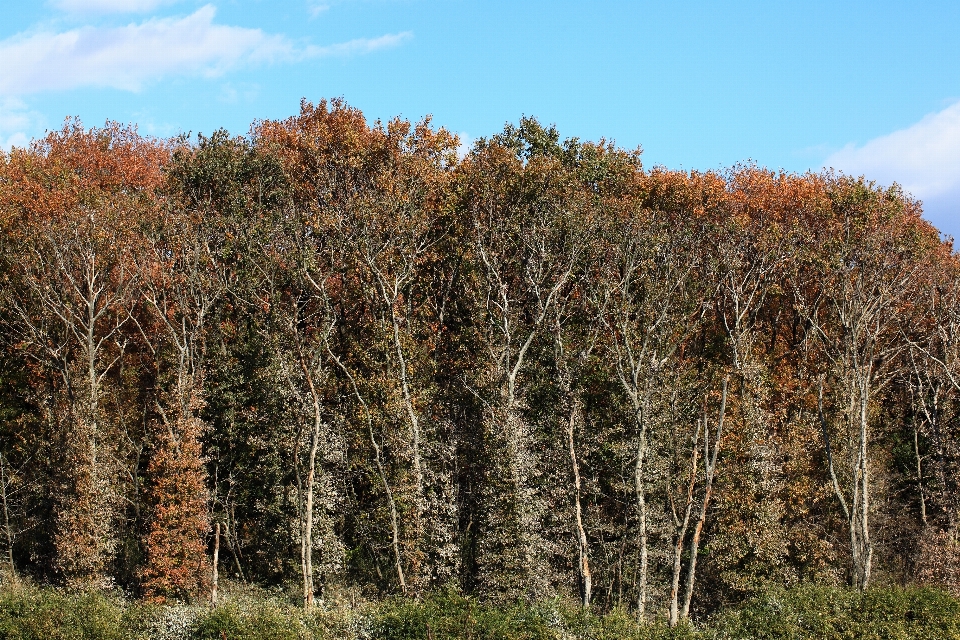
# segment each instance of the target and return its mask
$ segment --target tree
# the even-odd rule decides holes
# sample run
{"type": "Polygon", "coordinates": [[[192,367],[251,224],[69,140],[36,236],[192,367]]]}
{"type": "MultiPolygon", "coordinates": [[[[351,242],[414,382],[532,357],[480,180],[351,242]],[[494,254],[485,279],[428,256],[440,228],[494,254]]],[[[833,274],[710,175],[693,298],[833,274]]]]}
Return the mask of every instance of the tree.
{"type": "Polygon", "coordinates": [[[206,590],[209,569],[206,554],[206,538],[210,528],[207,477],[201,443],[207,427],[201,416],[205,393],[203,381],[210,317],[223,291],[223,284],[218,278],[214,244],[219,234],[204,223],[204,211],[192,207],[188,197],[176,193],[177,185],[173,182],[174,195],[148,238],[147,253],[143,262],[142,289],[151,322],[140,324],[157,360],[159,393],[156,399],[153,452],[148,466],[149,494],[152,515],[145,545],[146,561],[141,573],[144,591],[151,597],[160,600],[171,597],[187,600],[195,599],[206,590]]]}
{"type": "Polygon", "coordinates": [[[870,583],[874,550],[870,526],[871,504],[871,425],[875,396],[896,374],[905,345],[897,330],[918,264],[916,236],[919,215],[898,191],[879,192],[860,182],[838,178],[831,186],[832,209],[821,219],[810,240],[818,244],[808,290],[798,290],[798,305],[822,348],[821,354],[829,366],[817,383],[817,406],[829,476],[848,529],[852,564],[851,583],[862,590],[870,583]],[[836,420],[829,411],[829,388],[834,388],[836,420]]]}
{"type": "Polygon", "coordinates": [[[7,457],[0,453],[0,510],[2,533],[5,550],[6,567],[5,571],[11,583],[15,585],[19,583],[18,573],[14,558],[14,548],[19,536],[26,531],[23,522],[23,504],[25,496],[25,481],[23,470],[15,468],[7,457]]]}
{"type": "Polygon", "coordinates": [[[649,484],[650,432],[662,417],[665,408],[661,403],[669,403],[671,378],[665,373],[675,366],[676,352],[698,323],[696,293],[692,288],[691,276],[697,261],[688,244],[687,228],[676,226],[670,216],[660,211],[650,211],[624,219],[616,217],[610,221],[610,252],[606,262],[607,271],[601,278],[605,310],[604,319],[612,372],[629,401],[634,455],[633,483],[636,504],[639,545],[639,566],[637,602],[638,617],[644,618],[647,610],[649,575],[649,484]]]}
{"type": "Polygon", "coordinates": [[[115,426],[104,405],[105,387],[123,360],[129,341],[127,333],[138,281],[135,265],[141,243],[136,230],[136,221],[154,206],[153,196],[161,181],[160,167],[167,155],[165,146],[140,137],[134,130],[110,123],[103,129],[84,130],[79,124],[70,122],[27,150],[15,150],[7,167],[6,204],[18,212],[10,231],[20,250],[5,297],[10,309],[7,328],[22,354],[42,368],[56,398],[63,471],[58,489],[55,542],[57,570],[67,585],[80,588],[103,587],[110,583],[108,562],[114,550],[118,494],[115,426]]]}
{"type": "Polygon", "coordinates": [[[485,408],[485,434],[490,455],[484,506],[489,516],[481,542],[481,580],[486,592],[509,598],[525,595],[542,598],[549,590],[549,573],[542,563],[543,539],[539,531],[544,505],[533,480],[538,462],[530,445],[531,427],[525,415],[525,379],[531,347],[549,328],[549,318],[558,297],[569,284],[585,247],[578,232],[583,206],[563,165],[563,150],[553,129],[546,130],[533,120],[524,120],[520,129],[507,128],[502,136],[478,145],[468,159],[466,167],[473,254],[478,275],[473,293],[483,319],[480,329],[485,362],[479,383],[485,408]]]}
{"type": "MultiPolygon", "coordinates": [[[[185,327],[193,338],[200,375],[191,378],[202,393],[196,414],[205,423],[201,438],[210,491],[208,519],[221,525],[225,550],[225,572],[240,580],[274,582],[288,578],[288,571],[300,563],[290,563],[291,542],[299,522],[290,454],[294,449],[287,385],[279,375],[270,332],[265,329],[262,301],[256,294],[263,270],[269,264],[257,247],[276,230],[274,225],[289,197],[289,187],[278,159],[246,140],[218,131],[191,144],[181,140],[168,169],[169,182],[167,196],[174,215],[167,217],[173,229],[158,228],[161,235],[176,248],[178,226],[187,232],[180,254],[164,253],[164,257],[181,256],[174,273],[185,290],[169,292],[174,303],[183,298],[181,313],[208,307],[201,328],[191,321],[185,327]]],[[[162,359],[170,371],[177,371],[179,358],[162,359]]]]}
{"type": "Polygon", "coordinates": [[[443,446],[429,412],[433,391],[433,369],[429,354],[435,349],[437,324],[426,269],[448,270],[451,264],[436,254],[438,245],[445,241],[450,223],[443,208],[455,154],[455,139],[443,130],[432,131],[427,120],[413,127],[407,122],[394,120],[364,153],[381,156],[374,174],[354,202],[342,209],[343,216],[338,222],[336,240],[351,256],[348,262],[356,268],[357,284],[367,305],[372,332],[366,355],[371,367],[377,369],[384,382],[380,410],[385,420],[406,423],[402,456],[409,465],[410,507],[404,515],[407,576],[412,592],[420,592],[438,578],[450,575],[445,560],[432,547],[450,545],[451,538],[440,502],[451,497],[436,494],[437,489],[448,485],[447,470],[439,466],[435,451],[443,446]]]}

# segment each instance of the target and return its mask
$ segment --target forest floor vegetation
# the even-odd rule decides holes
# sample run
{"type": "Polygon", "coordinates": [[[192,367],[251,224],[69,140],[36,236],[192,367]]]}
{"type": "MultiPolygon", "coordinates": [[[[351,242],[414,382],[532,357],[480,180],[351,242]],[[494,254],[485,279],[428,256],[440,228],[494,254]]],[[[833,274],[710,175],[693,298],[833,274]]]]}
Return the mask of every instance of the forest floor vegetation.
{"type": "Polygon", "coordinates": [[[22,584],[0,588],[0,638],[14,640],[470,640],[847,640],[960,639],[960,601],[945,592],[927,588],[875,587],[862,592],[846,588],[812,585],[771,592],[697,622],[670,629],[662,619],[639,623],[633,614],[620,609],[601,614],[581,609],[573,602],[554,600],[535,604],[491,605],[451,590],[436,592],[419,599],[397,598],[375,602],[347,598],[320,603],[308,614],[282,592],[238,586],[227,590],[218,604],[158,604],[127,598],[121,594],[69,593],[53,588],[22,584]]]}

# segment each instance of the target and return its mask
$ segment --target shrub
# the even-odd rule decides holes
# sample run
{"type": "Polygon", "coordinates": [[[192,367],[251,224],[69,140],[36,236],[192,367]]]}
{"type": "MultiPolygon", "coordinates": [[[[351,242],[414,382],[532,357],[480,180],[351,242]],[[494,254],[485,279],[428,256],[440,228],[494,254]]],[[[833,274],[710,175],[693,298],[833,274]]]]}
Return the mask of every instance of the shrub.
{"type": "Polygon", "coordinates": [[[849,589],[820,586],[805,586],[786,591],[776,591],[750,601],[738,610],[721,614],[715,621],[716,637],[731,640],[848,640],[905,640],[919,638],[934,640],[960,640],[960,603],[942,591],[925,588],[873,588],[862,593],[849,589]]]}
{"type": "Polygon", "coordinates": [[[531,607],[521,604],[503,608],[496,608],[476,602],[473,598],[465,597],[453,591],[446,591],[433,594],[417,601],[399,599],[387,601],[380,606],[373,623],[373,637],[379,640],[459,640],[465,638],[480,640],[547,640],[555,637],[543,617],[531,607]]]}
{"type": "Polygon", "coordinates": [[[843,588],[809,585],[793,589],[772,591],[736,609],[719,613],[702,629],[687,625],[671,630],[660,621],[641,625],[629,611],[617,610],[601,616],[560,600],[533,605],[522,603],[504,607],[486,604],[452,591],[434,593],[419,600],[397,599],[360,606],[342,603],[318,609],[309,615],[278,597],[262,592],[237,594],[213,609],[202,606],[165,606],[127,601],[99,594],[66,594],[53,589],[24,588],[0,591],[0,640],[510,640],[908,640],[960,640],[960,602],[943,591],[926,588],[873,588],[863,593],[843,588]]]}
{"type": "Polygon", "coordinates": [[[103,595],[94,593],[65,594],[49,589],[37,589],[26,586],[0,592],[0,638],[12,640],[127,640],[128,636],[123,627],[123,608],[115,601],[103,595]]]}
{"type": "Polygon", "coordinates": [[[128,631],[130,640],[191,640],[193,632],[202,613],[203,609],[199,606],[173,605],[162,605],[154,603],[135,603],[128,607],[124,617],[124,626],[128,631]]]}
{"type": "Polygon", "coordinates": [[[604,615],[597,615],[591,611],[585,610],[578,606],[561,607],[558,610],[560,621],[561,635],[582,640],[692,640],[699,637],[691,625],[683,624],[673,629],[669,628],[663,619],[640,623],[632,612],[621,609],[616,609],[604,615]]]}
{"type": "Polygon", "coordinates": [[[235,602],[226,603],[213,609],[198,621],[192,637],[198,640],[283,640],[298,640],[306,635],[307,631],[297,611],[289,607],[285,607],[269,602],[241,607],[235,602]]]}

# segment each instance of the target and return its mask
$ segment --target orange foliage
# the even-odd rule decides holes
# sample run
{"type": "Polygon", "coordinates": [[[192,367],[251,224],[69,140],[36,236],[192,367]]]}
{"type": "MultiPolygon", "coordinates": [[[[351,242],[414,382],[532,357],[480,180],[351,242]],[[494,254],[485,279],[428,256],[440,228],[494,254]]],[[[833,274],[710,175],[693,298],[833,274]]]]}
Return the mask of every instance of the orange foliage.
{"type": "Polygon", "coordinates": [[[148,470],[151,482],[147,498],[152,510],[149,531],[145,539],[146,561],[141,573],[142,587],[148,598],[161,602],[169,598],[191,602],[204,594],[209,583],[210,570],[206,550],[205,539],[209,532],[206,477],[200,443],[202,423],[198,419],[188,417],[177,421],[174,425],[156,425],[154,447],[148,470]]]}

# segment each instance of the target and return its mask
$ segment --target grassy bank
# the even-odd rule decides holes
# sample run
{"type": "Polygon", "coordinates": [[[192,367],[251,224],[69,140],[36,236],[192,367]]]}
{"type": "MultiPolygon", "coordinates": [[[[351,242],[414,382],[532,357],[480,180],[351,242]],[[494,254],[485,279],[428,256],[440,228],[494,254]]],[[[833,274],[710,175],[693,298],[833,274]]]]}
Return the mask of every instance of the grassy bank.
{"type": "Polygon", "coordinates": [[[379,602],[326,604],[307,614],[277,594],[242,592],[228,595],[218,607],[157,605],[98,594],[66,594],[52,589],[28,587],[0,590],[0,639],[23,640],[445,640],[461,639],[480,640],[682,640],[735,639],[898,640],[903,639],[960,640],[960,602],[942,592],[929,589],[874,588],[863,594],[844,589],[813,586],[771,593],[694,625],[670,630],[658,621],[640,624],[629,614],[617,611],[598,616],[560,602],[494,607],[454,593],[439,593],[417,601],[396,599],[379,602]]]}

